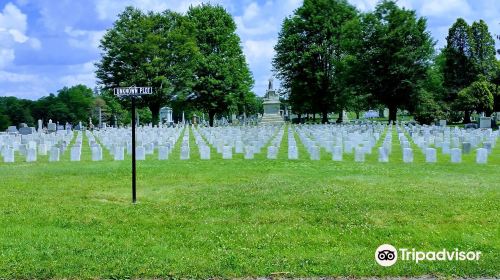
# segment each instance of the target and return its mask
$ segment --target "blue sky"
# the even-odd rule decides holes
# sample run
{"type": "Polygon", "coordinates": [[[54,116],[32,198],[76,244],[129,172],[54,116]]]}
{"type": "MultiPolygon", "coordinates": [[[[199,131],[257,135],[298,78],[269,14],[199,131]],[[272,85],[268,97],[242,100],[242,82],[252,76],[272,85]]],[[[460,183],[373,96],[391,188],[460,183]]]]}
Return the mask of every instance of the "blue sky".
{"type": "MultiPolygon", "coordinates": [[[[202,0],[0,0],[0,96],[15,96],[20,98],[35,99],[55,92],[64,86],[70,86],[82,83],[91,87],[95,87],[94,64],[100,57],[98,46],[99,40],[125,6],[130,5],[146,10],[159,11],[169,9],[184,13],[190,5],[201,4],[202,0]]],[[[263,96],[271,71],[271,60],[274,54],[273,47],[276,41],[282,20],[302,4],[302,0],[212,0],[211,3],[222,5],[234,16],[245,53],[256,82],[254,90],[257,95],[263,96]]],[[[471,23],[482,18],[487,22],[493,35],[500,34],[500,6],[498,0],[399,0],[398,5],[417,10],[418,15],[428,18],[428,26],[439,48],[443,46],[448,29],[459,16],[471,23]]],[[[372,10],[378,0],[348,0],[361,11],[372,10]]]]}

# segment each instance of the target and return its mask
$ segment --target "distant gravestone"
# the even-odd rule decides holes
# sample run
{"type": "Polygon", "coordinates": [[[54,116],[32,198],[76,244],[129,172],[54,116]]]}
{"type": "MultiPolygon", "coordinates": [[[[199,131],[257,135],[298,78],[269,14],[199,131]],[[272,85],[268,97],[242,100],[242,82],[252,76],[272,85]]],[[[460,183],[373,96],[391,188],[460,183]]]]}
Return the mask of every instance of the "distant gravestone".
{"type": "Polygon", "coordinates": [[[313,160],[320,160],[320,148],[317,146],[312,146],[310,149],[310,159],[313,160]]]}
{"type": "Polygon", "coordinates": [[[232,159],[232,146],[228,146],[227,145],[223,146],[222,153],[222,158],[225,159],[232,159]]]}
{"type": "Polygon", "coordinates": [[[491,118],[489,117],[481,117],[480,120],[479,128],[491,128],[491,118]]]}
{"type": "Polygon", "coordinates": [[[447,121],[445,120],[440,120],[439,123],[440,127],[446,127],[447,125],[447,121]]]}
{"type": "Polygon", "coordinates": [[[70,161],[80,161],[81,157],[81,147],[76,146],[71,148],[70,157],[70,161]]]}
{"type": "Polygon", "coordinates": [[[23,127],[19,129],[19,133],[22,135],[29,135],[34,133],[34,128],[28,127],[23,127]]]}
{"type": "Polygon", "coordinates": [[[49,155],[49,162],[54,162],[59,161],[60,154],[60,150],[59,148],[54,146],[55,147],[51,147],[49,155]]]}
{"type": "Polygon", "coordinates": [[[9,126],[7,130],[8,133],[18,133],[17,127],[15,126],[9,126]]]}
{"type": "Polygon", "coordinates": [[[288,146],[288,159],[293,160],[297,160],[298,158],[298,149],[296,145],[290,145],[292,146],[288,146]]]}
{"type": "Polygon", "coordinates": [[[484,142],[483,144],[483,148],[485,148],[488,152],[488,154],[491,154],[492,150],[493,147],[492,142],[484,142]]]}
{"type": "Polygon", "coordinates": [[[462,150],[464,154],[470,154],[472,147],[471,143],[469,142],[463,142],[462,145],[462,150]]]}
{"type": "Polygon", "coordinates": [[[464,128],[467,129],[477,129],[478,127],[478,125],[474,123],[468,123],[470,124],[465,124],[464,128]]]}
{"type": "Polygon", "coordinates": [[[46,144],[44,143],[42,143],[38,145],[38,153],[41,155],[45,155],[43,156],[47,155],[47,152],[48,148],[46,144]]]}
{"type": "Polygon", "coordinates": [[[140,146],[136,147],[136,160],[146,160],[146,148],[143,146],[140,146]]]}
{"type": "Polygon", "coordinates": [[[37,152],[36,148],[30,148],[27,150],[26,157],[26,161],[29,162],[36,162],[37,160],[37,152]]]}
{"type": "Polygon", "coordinates": [[[437,152],[435,148],[427,148],[426,151],[426,162],[429,163],[433,163],[437,162],[437,152]]]}
{"type": "Polygon", "coordinates": [[[413,150],[410,148],[404,148],[403,151],[403,162],[406,163],[412,163],[414,159],[413,154],[413,150]]]}
{"type": "Polygon", "coordinates": [[[3,150],[4,158],[4,162],[7,163],[14,163],[15,161],[14,149],[10,147],[8,147],[3,150]]]}
{"type": "Polygon", "coordinates": [[[461,149],[457,148],[453,148],[452,150],[451,148],[451,162],[454,163],[461,163],[462,153],[461,149]]]}
{"type": "Polygon", "coordinates": [[[267,150],[267,159],[277,159],[278,149],[274,146],[269,146],[267,150]]]}
{"type": "Polygon", "coordinates": [[[362,147],[356,147],[355,150],[355,162],[364,162],[365,160],[365,149],[362,147]]]}
{"type": "Polygon", "coordinates": [[[476,163],[479,164],[485,164],[487,163],[487,159],[488,153],[486,149],[484,148],[478,148],[476,152],[476,163]]]}
{"type": "Polygon", "coordinates": [[[47,125],[47,129],[49,133],[56,132],[57,130],[57,125],[54,123],[49,122],[47,125]]]}
{"type": "Polygon", "coordinates": [[[211,156],[211,154],[210,147],[205,145],[204,145],[199,148],[200,153],[200,159],[205,160],[210,160],[211,156]]]}
{"type": "Polygon", "coordinates": [[[183,160],[189,160],[190,158],[190,148],[187,146],[182,146],[181,148],[180,159],[183,160]]]}
{"type": "Polygon", "coordinates": [[[122,161],[124,160],[124,156],[125,150],[123,146],[116,146],[113,148],[113,152],[114,160],[117,161],[122,161]]]}
{"type": "Polygon", "coordinates": [[[92,154],[92,161],[101,161],[103,159],[102,154],[102,148],[99,146],[92,146],[91,150],[92,154]]]}
{"type": "Polygon", "coordinates": [[[343,155],[342,146],[334,146],[332,150],[332,160],[335,161],[342,161],[343,159],[343,155]]]}
{"type": "Polygon", "coordinates": [[[378,151],[379,151],[378,163],[379,162],[385,163],[389,162],[389,160],[388,151],[383,147],[379,147],[378,151]]]}
{"type": "Polygon", "coordinates": [[[158,160],[167,160],[168,158],[169,151],[168,147],[164,146],[160,146],[158,149],[158,160]]]}
{"type": "Polygon", "coordinates": [[[249,145],[247,146],[245,146],[245,150],[244,159],[254,159],[254,151],[253,146],[249,145]]]}

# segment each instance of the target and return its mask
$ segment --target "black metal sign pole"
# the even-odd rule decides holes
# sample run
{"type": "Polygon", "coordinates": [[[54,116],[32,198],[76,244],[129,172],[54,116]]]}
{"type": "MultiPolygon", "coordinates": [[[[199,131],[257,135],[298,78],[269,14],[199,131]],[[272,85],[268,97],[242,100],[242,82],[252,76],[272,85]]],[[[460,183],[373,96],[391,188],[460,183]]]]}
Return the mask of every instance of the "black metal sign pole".
{"type": "Polygon", "coordinates": [[[142,95],[149,95],[153,93],[152,87],[137,87],[133,86],[131,87],[126,87],[114,88],[114,92],[116,96],[121,97],[131,97],[132,117],[132,201],[135,205],[136,201],[136,125],[136,108],[135,99],[142,95]]]}
{"type": "Polygon", "coordinates": [[[135,100],[135,96],[131,96],[132,106],[132,202],[136,204],[136,119],[135,100]]]}

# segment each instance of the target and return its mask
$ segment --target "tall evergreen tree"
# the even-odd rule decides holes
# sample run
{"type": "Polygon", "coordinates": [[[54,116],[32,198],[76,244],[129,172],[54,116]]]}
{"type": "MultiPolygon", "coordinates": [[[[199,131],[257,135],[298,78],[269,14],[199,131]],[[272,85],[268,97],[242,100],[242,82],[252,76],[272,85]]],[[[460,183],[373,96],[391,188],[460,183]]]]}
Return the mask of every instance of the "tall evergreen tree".
{"type": "Polygon", "coordinates": [[[493,79],[496,73],[496,68],[495,45],[494,40],[491,34],[488,29],[488,25],[482,20],[478,22],[474,22],[471,27],[471,31],[473,52],[473,62],[475,66],[475,71],[477,75],[481,75],[485,76],[489,80],[493,79]]]}

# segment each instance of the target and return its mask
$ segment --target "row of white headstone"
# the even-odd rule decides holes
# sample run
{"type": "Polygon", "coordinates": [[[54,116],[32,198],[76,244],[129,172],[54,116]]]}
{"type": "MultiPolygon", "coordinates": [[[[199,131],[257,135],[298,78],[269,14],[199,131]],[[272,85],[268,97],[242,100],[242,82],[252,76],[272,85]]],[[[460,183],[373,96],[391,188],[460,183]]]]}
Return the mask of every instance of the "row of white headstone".
{"type": "MultiPolygon", "coordinates": [[[[306,125],[290,126],[288,130],[288,159],[299,159],[296,134],[304,146],[311,160],[320,160],[322,149],[329,153],[333,161],[342,161],[344,154],[354,154],[354,161],[365,162],[365,156],[372,153],[373,148],[378,147],[378,162],[388,162],[392,149],[393,126],[396,129],[403,156],[403,162],[414,162],[414,151],[411,147],[415,145],[424,153],[426,162],[437,162],[439,149],[445,154],[450,154],[452,163],[459,163],[463,154],[467,154],[476,148],[476,163],[485,163],[496,144],[499,135],[498,131],[486,130],[468,130],[456,128],[429,126],[398,125],[394,126],[377,123],[357,125],[306,125]],[[385,139],[380,139],[385,132],[385,139]]],[[[263,126],[219,127],[214,128],[202,127],[185,127],[168,128],[148,127],[138,128],[136,154],[138,160],[145,160],[147,155],[151,155],[158,151],[158,160],[167,160],[179,138],[182,138],[180,158],[184,160],[190,159],[190,131],[192,131],[195,142],[198,147],[201,159],[211,159],[211,147],[225,159],[233,159],[233,153],[244,154],[244,159],[253,159],[255,154],[261,152],[262,148],[267,147],[267,158],[276,160],[285,130],[283,125],[273,126],[263,126]]],[[[49,161],[59,161],[60,156],[71,142],[74,134],[62,133],[60,134],[36,134],[20,137],[9,135],[0,135],[0,150],[5,162],[14,162],[14,151],[26,157],[27,162],[37,161],[37,155],[49,155],[49,161]]],[[[103,160],[103,151],[100,142],[115,160],[125,160],[125,149],[128,155],[132,150],[130,129],[118,128],[111,128],[97,132],[84,131],[89,140],[93,161],[103,160]]],[[[78,132],[71,150],[71,161],[80,161],[81,157],[83,137],[82,132],[78,132]]]]}

